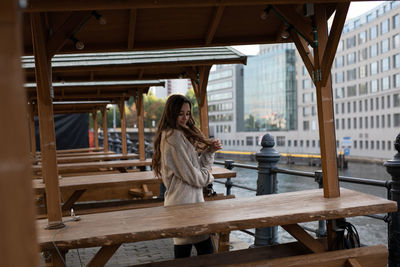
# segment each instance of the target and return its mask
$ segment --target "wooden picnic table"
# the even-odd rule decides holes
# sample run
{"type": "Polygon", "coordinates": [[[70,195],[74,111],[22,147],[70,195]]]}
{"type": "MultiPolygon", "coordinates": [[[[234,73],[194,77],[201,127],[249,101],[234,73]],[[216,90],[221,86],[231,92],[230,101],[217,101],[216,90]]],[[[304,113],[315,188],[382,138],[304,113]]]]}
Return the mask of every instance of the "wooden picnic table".
{"type": "MultiPolygon", "coordinates": [[[[54,246],[65,253],[68,249],[90,247],[102,247],[89,264],[105,264],[122,243],[174,237],[183,237],[201,234],[275,226],[280,225],[310,250],[316,253],[325,251],[323,245],[302,229],[298,223],[322,220],[328,220],[397,211],[397,204],[392,201],[352,190],[341,188],[341,196],[337,198],[324,198],[322,189],[317,189],[236,199],[229,199],[202,203],[119,211],[86,215],[82,215],[80,221],[67,222],[68,227],[58,230],[46,230],[47,220],[37,220],[37,226],[38,240],[42,251],[53,251],[52,257],[59,257],[55,250],[54,246]]],[[[54,264],[58,259],[53,259],[54,264]]]]}
{"type": "MultiPolygon", "coordinates": [[[[132,153],[127,154],[127,155],[110,153],[104,154],[105,153],[99,154],[95,154],[89,153],[86,155],[80,156],[82,155],[73,156],[73,154],[66,156],[62,155],[57,157],[57,163],[59,164],[70,163],[91,162],[103,161],[118,160],[136,159],[139,157],[138,154],[132,153]]],[[[77,153],[75,154],[79,154],[81,153],[77,153]]],[[[36,161],[39,162],[41,161],[36,161]]]]}
{"type": "MultiPolygon", "coordinates": [[[[57,153],[57,157],[70,157],[83,156],[87,156],[104,155],[112,155],[117,153],[113,151],[88,151],[90,152],[86,152],[68,153],[57,153]]],[[[41,156],[42,155],[38,154],[34,157],[35,159],[36,160],[41,160],[41,156]]]]}
{"type": "MultiPolygon", "coordinates": [[[[65,211],[64,214],[68,214],[69,210],[79,201],[101,201],[114,199],[123,200],[129,200],[133,199],[130,189],[136,188],[139,189],[143,189],[143,185],[146,185],[148,192],[151,192],[150,197],[159,195],[159,187],[162,180],[155,177],[153,171],[145,171],[141,172],[124,173],[112,174],[108,174],[88,176],[78,176],[59,179],[59,185],[62,197],[65,201],[63,201],[62,210],[65,211]]],[[[211,171],[215,179],[236,177],[236,172],[222,167],[213,166],[211,171]]],[[[45,189],[45,185],[41,179],[33,179],[33,188],[36,195],[41,195],[46,198],[45,189]]],[[[162,205],[162,201],[155,204],[162,205]]],[[[45,213],[45,209],[39,213],[41,213],[45,213]]]]}
{"type": "MultiPolygon", "coordinates": [[[[151,166],[152,159],[141,160],[135,159],[128,160],[116,160],[112,161],[90,162],[67,163],[59,164],[57,166],[59,174],[68,173],[86,172],[106,170],[110,170],[117,169],[122,172],[126,172],[126,169],[130,167],[140,167],[151,166]]],[[[31,167],[36,175],[40,175],[42,170],[42,165],[35,165],[31,167]]]]}

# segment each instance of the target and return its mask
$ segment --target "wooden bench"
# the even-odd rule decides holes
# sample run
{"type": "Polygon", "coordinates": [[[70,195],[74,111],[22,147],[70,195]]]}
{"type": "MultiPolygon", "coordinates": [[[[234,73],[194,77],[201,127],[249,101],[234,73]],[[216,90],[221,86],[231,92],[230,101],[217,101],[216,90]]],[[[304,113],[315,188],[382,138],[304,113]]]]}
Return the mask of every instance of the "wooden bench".
{"type": "MultiPolygon", "coordinates": [[[[135,195],[132,195],[132,191],[137,193],[136,198],[140,195],[146,195],[148,199],[159,195],[159,191],[161,179],[157,179],[152,171],[146,171],[142,172],[125,173],[111,174],[107,174],[91,176],[79,176],[63,178],[59,180],[59,185],[63,201],[62,209],[65,216],[69,215],[71,207],[76,209],[78,214],[92,213],[97,207],[99,211],[113,210],[113,208],[120,209],[127,208],[143,207],[142,203],[137,201],[114,203],[114,208],[108,204],[99,203],[83,205],[81,209],[75,204],[79,201],[93,201],[116,200],[132,200],[135,195]],[[143,190],[144,186],[147,190],[143,190]]],[[[221,167],[213,166],[212,173],[216,179],[227,178],[232,178],[236,176],[236,172],[221,167]]],[[[36,195],[43,196],[42,203],[45,204],[45,184],[40,179],[33,179],[33,186],[36,195]]],[[[45,206],[38,211],[40,217],[46,216],[45,206]]],[[[163,201],[154,201],[152,205],[162,205],[163,201]]],[[[222,195],[218,195],[210,199],[222,199],[222,195]]]]}
{"type": "Polygon", "coordinates": [[[280,267],[284,266],[309,267],[318,267],[322,266],[339,267],[355,266],[372,267],[387,267],[388,250],[385,245],[381,245],[344,250],[340,250],[310,254],[301,244],[297,242],[292,243],[284,244],[240,250],[209,255],[164,261],[145,264],[135,265],[135,267],[167,267],[171,266],[178,267],[184,267],[189,266],[193,267],[208,266],[257,266],[280,267]]]}
{"type": "MultiPolygon", "coordinates": [[[[69,163],[92,162],[102,161],[119,160],[136,159],[139,157],[138,154],[132,153],[126,155],[120,154],[100,154],[90,155],[91,153],[87,154],[89,155],[79,156],[66,156],[62,155],[57,157],[57,162],[58,164],[69,163]]],[[[36,160],[36,164],[40,164],[40,160],[36,160]]]]}
{"type": "Polygon", "coordinates": [[[61,230],[46,230],[47,220],[37,220],[38,239],[41,250],[49,252],[54,266],[62,265],[62,261],[55,250],[54,245],[64,254],[68,249],[90,247],[102,247],[90,262],[88,266],[103,266],[119,247],[123,243],[174,237],[182,237],[210,233],[217,233],[229,231],[280,225],[308,249],[316,253],[325,252],[325,247],[301,228],[297,223],[322,220],[328,220],[372,214],[392,212],[398,211],[396,203],[385,199],[347,189],[341,188],[341,196],[337,198],[324,198],[322,189],[318,189],[237,199],[229,199],[217,201],[210,201],[203,203],[110,212],[85,215],[81,216],[82,220],[67,223],[67,227],[61,230]]]}
{"type": "MultiPolygon", "coordinates": [[[[106,170],[118,170],[121,172],[126,172],[127,168],[134,167],[140,167],[151,166],[152,160],[150,159],[142,160],[134,159],[129,160],[121,160],[98,162],[88,162],[57,164],[59,174],[71,173],[99,171],[106,170]]],[[[42,165],[35,165],[31,167],[33,168],[34,174],[36,178],[40,178],[42,169],[42,165]]]]}

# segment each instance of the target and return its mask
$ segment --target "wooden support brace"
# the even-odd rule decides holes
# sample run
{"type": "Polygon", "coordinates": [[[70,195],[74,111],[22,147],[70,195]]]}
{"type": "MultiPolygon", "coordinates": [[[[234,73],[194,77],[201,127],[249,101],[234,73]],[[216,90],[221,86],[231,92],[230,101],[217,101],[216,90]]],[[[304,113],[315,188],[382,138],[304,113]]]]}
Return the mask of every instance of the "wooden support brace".
{"type": "Polygon", "coordinates": [[[218,8],[217,6],[212,20],[209,27],[205,40],[205,45],[209,45],[211,44],[214,37],[217,29],[222,17],[225,7],[226,6],[219,6],[218,8]]]}
{"type": "Polygon", "coordinates": [[[87,267],[91,267],[104,266],[108,261],[114,254],[120,246],[122,244],[117,244],[115,245],[105,246],[101,247],[101,248],[91,260],[87,265],[87,267]]]}
{"type": "Polygon", "coordinates": [[[79,190],[76,190],[62,206],[62,209],[63,211],[70,210],[74,204],[83,194],[86,190],[87,189],[83,189],[79,190]]]}
{"type": "Polygon", "coordinates": [[[324,252],[325,250],[324,246],[317,240],[315,239],[311,236],[301,227],[297,224],[293,224],[289,225],[282,225],[282,229],[283,228],[290,234],[295,238],[302,244],[315,253],[324,252]]]}
{"type": "Polygon", "coordinates": [[[361,267],[361,264],[357,261],[358,260],[354,258],[350,258],[348,259],[347,259],[346,263],[346,267],[361,267]]]}

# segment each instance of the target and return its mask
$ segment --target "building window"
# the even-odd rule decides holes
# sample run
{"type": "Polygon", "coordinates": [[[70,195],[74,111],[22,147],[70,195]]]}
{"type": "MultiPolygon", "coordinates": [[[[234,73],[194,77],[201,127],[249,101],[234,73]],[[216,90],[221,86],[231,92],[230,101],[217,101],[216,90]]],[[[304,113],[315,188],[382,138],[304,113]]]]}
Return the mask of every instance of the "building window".
{"type": "Polygon", "coordinates": [[[341,113],[344,114],[345,112],[345,103],[341,103],[341,113]]]}
{"type": "Polygon", "coordinates": [[[400,34],[396,34],[393,36],[393,40],[392,45],[393,49],[398,48],[400,47],[400,34]]]}
{"type": "Polygon", "coordinates": [[[345,119],[342,119],[341,121],[341,125],[342,127],[340,128],[345,129],[345,119]]]}
{"type": "Polygon", "coordinates": [[[374,117],[372,116],[370,116],[370,128],[374,128],[374,117]]]}
{"type": "Polygon", "coordinates": [[[370,58],[374,57],[378,55],[378,43],[374,43],[376,44],[370,46],[370,58]]]}
{"type": "Polygon", "coordinates": [[[393,114],[393,126],[396,127],[400,127],[400,113],[397,113],[393,114]]]}
{"type": "Polygon", "coordinates": [[[276,140],[277,142],[277,146],[285,146],[285,136],[277,136],[276,140]]]}
{"type": "Polygon", "coordinates": [[[316,143],[315,140],[312,140],[312,147],[315,147],[316,143]]]}
{"type": "Polygon", "coordinates": [[[306,147],[309,147],[310,145],[310,141],[308,140],[306,140],[306,147]]]}
{"type": "Polygon", "coordinates": [[[393,75],[393,87],[396,88],[400,87],[400,73],[396,73],[398,74],[393,75]]]}
{"type": "Polygon", "coordinates": [[[359,84],[359,95],[362,95],[367,94],[368,90],[367,85],[367,83],[362,83],[364,84],[359,84]]]}
{"type": "Polygon", "coordinates": [[[347,89],[347,97],[357,96],[356,95],[357,90],[355,85],[351,86],[348,86],[347,89]]]}
{"type": "Polygon", "coordinates": [[[390,77],[388,76],[386,77],[385,77],[381,79],[382,83],[382,90],[388,90],[390,87],[390,77]]]}
{"type": "Polygon", "coordinates": [[[351,129],[351,120],[349,117],[347,120],[347,128],[350,129],[351,129]]]}
{"type": "Polygon", "coordinates": [[[384,109],[385,107],[385,102],[384,104],[385,100],[384,96],[382,96],[381,99],[381,109],[384,109]]]}
{"type": "Polygon", "coordinates": [[[368,129],[368,119],[367,115],[364,119],[365,124],[365,128],[368,129]]]}
{"type": "Polygon", "coordinates": [[[374,100],[376,100],[375,103],[375,107],[377,111],[379,108],[379,98],[378,97],[374,100]]]}
{"type": "Polygon", "coordinates": [[[390,19],[387,19],[381,22],[381,34],[385,34],[385,33],[389,32],[390,28],[390,19]]]}
{"type": "Polygon", "coordinates": [[[387,108],[390,108],[391,104],[390,106],[391,102],[390,95],[387,95],[387,108]]]}
{"type": "Polygon", "coordinates": [[[387,114],[387,127],[390,128],[391,126],[391,114],[387,114]]]}
{"type": "Polygon", "coordinates": [[[335,129],[339,129],[339,119],[336,119],[335,122],[335,129]]]}
{"type": "Polygon", "coordinates": [[[355,47],[356,43],[356,37],[355,35],[349,38],[347,38],[346,43],[347,49],[354,47],[355,47]]]}
{"type": "Polygon", "coordinates": [[[400,105],[400,94],[394,94],[393,97],[393,107],[399,107],[400,105]]]}
{"type": "Polygon", "coordinates": [[[361,140],[360,139],[359,144],[360,149],[363,149],[363,141],[361,140]]]}
{"type": "Polygon", "coordinates": [[[308,131],[310,129],[310,125],[309,121],[303,121],[303,129],[304,131],[308,131]]]}
{"type": "Polygon", "coordinates": [[[379,150],[380,148],[380,142],[378,141],[376,141],[376,149],[379,150]]]}
{"type": "Polygon", "coordinates": [[[370,100],[370,110],[373,111],[374,109],[374,105],[372,97],[370,100]]]}
{"type": "Polygon", "coordinates": [[[347,54],[347,63],[348,65],[352,64],[356,62],[356,52],[352,52],[352,53],[347,54]]]}
{"type": "Polygon", "coordinates": [[[337,58],[336,56],[335,63],[335,67],[337,68],[339,67],[343,67],[344,65],[344,56],[338,56],[337,58]]]}
{"type": "Polygon", "coordinates": [[[340,88],[336,88],[335,91],[335,96],[337,99],[344,98],[344,87],[340,88]]]}
{"type": "Polygon", "coordinates": [[[381,61],[381,72],[384,72],[389,70],[390,68],[390,57],[385,57],[387,58],[383,58],[381,61]]]}
{"type": "Polygon", "coordinates": [[[382,146],[382,150],[385,150],[385,141],[381,141],[382,146]]]}
{"type": "Polygon", "coordinates": [[[353,113],[355,113],[357,109],[356,110],[356,106],[357,102],[355,101],[353,101],[353,113]]]}
{"type": "Polygon", "coordinates": [[[395,29],[399,27],[400,25],[400,15],[398,14],[397,14],[393,16],[392,19],[392,25],[393,29],[395,29]]]}
{"type": "Polygon", "coordinates": [[[362,100],[359,100],[359,112],[362,112],[362,100]]]}
{"type": "Polygon", "coordinates": [[[337,107],[339,107],[337,102],[335,105],[335,114],[338,114],[339,112],[339,108],[337,107]]]}
{"type": "Polygon", "coordinates": [[[339,73],[335,73],[335,79],[336,83],[340,83],[344,82],[344,72],[337,72],[339,73]]]}
{"type": "Polygon", "coordinates": [[[385,126],[385,115],[381,115],[381,128],[384,128],[385,126]]]}
{"type": "Polygon", "coordinates": [[[369,144],[368,140],[365,140],[365,149],[368,149],[369,148],[369,144]]]}
{"type": "Polygon", "coordinates": [[[364,48],[360,50],[359,49],[358,55],[359,53],[359,61],[362,61],[367,59],[368,57],[368,48],[366,48],[368,47],[364,48]]]}
{"type": "Polygon", "coordinates": [[[356,129],[357,129],[357,118],[353,118],[353,128],[356,129]]]}
{"type": "Polygon", "coordinates": [[[370,91],[372,93],[377,92],[379,89],[379,83],[377,79],[373,80],[371,80],[370,91]]]}
{"type": "Polygon", "coordinates": [[[392,149],[391,142],[392,141],[387,141],[387,145],[389,151],[390,150],[392,149]]]}
{"type": "Polygon", "coordinates": [[[300,140],[300,147],[303,147],[304,143],[304,141],[302,140],[300,140]]]}
{"type": "Polygon", "coordinates": [[[358,43],[359,45],[365,43],[367,40],[367,31],[362,31],[364,32],[360,32],[358,35],[358,43]]]}
{"type": "Polygon", "coordinates": [[[368,101],[366,98],[364,101],[364,111],[368,111],[368,101]]]}
{"type": "Polygon", "coordinates": [[[355,68],[353,69],[347,70],[347,81],[352,81],[356,79],[357,77],[356,78],[357,69],[355,68]]]}
{"type": "Polygon", "coordinates": [[[306,79],[302,80],[302,87],[303,89],[307,89],[311,87],[311,81],[309,79],[306,79]]]}
{"type": "Polygon", "coordinates": [[[400,53],[393,55],[393,68],[399,68],[400,66],[400,53]]]}
{"type": "Polygon", "coordinates": [[[359,67],[359,77],[360,79],[363,78],[367,77],[368,73],[367,70],[368,72],[368,65],[364,65],[364,66],[359,67]]]}
{"type": "Polygon", "coordinates": [[[297,140],[294,140],[294,147],[297,147],[297,142],[298,144],[297,140]]]}
{"type": "Polygon", "coordinates": [[[244,140],[241,140],[241,145],[244,146],[244,140]]]}
{"type": "Polygon", "coordinates": [[[371,140],[370,143],[371,149],[374,149],[374,141],[371,140]]]}
{"type": "Polygon", "coordinates": [[[377,74],[378,72],[378,61],[376,61],[370,64],[370,74],[373,75],[377,74]]]}
{"type": "Polygon", "coordinates": [[[351,111],[351,104],[349,101],[347,104],[347,113],[350,113],[351,111]]]}
{"type": "Polygon", "coordinates": [[[377,128],[381,127],[380,126],[379,116],[377,114],[375,119],[376,127],[377,128]]]}
{"type": "Polygon", "coordinates": [[[389,38],[382,40],[381,43],[381,53],[385,53],[389,51],[390,48],[389,43],[389,38]]]}
{"type": "Polygon", "coordinates": [[[371,27],[369,31],[370,33],[370,40],[375,39],[378,35],[378,25],[374,25],[376,26],[371,27]]]}
{"type": "Polygon", "coordinates": [[[357,149],[357,141],[355,140],[354,139],[353,144],[354,149],[357,149]]]}

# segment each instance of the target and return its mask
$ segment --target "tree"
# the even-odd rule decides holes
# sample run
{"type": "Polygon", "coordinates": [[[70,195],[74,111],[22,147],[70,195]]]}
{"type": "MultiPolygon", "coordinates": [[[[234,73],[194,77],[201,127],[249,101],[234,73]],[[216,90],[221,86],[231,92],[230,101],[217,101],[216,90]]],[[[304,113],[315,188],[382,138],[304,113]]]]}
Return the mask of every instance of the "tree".
{"type": "Polygon", "coordinates": [[[191,102],[192,104],[192,114],[197,126],[201,125],[200,124],[199,114],[199,110],[198,103],[193,89],[192,87],[191,89],[187,91],[186,96],[191,102]]]}

